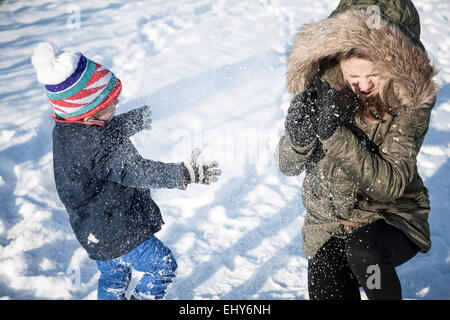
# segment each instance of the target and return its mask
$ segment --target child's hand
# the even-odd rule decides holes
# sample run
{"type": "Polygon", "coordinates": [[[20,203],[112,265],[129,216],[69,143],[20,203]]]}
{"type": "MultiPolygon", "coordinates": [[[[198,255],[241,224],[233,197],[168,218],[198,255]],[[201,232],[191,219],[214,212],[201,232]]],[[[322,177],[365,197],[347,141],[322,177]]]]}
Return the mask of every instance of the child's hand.
{"type": "Polygon", "coordinates": [[[188,162],[184,163],[186,168],[185,173],[185,180],[187,184],[192,183],[196,183],[209,185],[213,182],[218,182],[218,176],[222,174],[220,169],[216,169],[219,165],[217,161],[198,164],[198,157],[201,152],[199,149],[195,148],[192,152],[191,156],[188,162]]]}
{"type": "Polygon", "coordinates": [[[142,120],[142,129],[145,130],[151,130],[151,122],[152,124],[151,115],[152,113],[149,106],[145,105],[143,107],[139,108],[141,114],[142,120]]]}

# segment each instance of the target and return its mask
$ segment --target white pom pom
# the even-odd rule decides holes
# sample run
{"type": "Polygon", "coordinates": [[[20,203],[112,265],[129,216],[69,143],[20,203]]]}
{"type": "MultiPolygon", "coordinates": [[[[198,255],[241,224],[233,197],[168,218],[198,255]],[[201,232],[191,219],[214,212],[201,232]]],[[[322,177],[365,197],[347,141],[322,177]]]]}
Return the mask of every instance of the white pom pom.
{"type": "Polygon", "coordinates": [[[36,69],[38,81],[43,84],[49,84],[49,85],[61,83],[65,80],[76,70],[80,56],[78,53],[72,52],[63,52],[59,53],[55,45],[49,42],[41,42],[36,47],[31,60],[34,67],[36,69]]]}
{"type": "Polygon", "coordinates": [[[32,57],[32,63],[36,70],[42,69],[50,67],[55,64],[57,49],[52,43],[48,42],[40,42],[36,47],[34,51],[34,53],[32,57]]]}

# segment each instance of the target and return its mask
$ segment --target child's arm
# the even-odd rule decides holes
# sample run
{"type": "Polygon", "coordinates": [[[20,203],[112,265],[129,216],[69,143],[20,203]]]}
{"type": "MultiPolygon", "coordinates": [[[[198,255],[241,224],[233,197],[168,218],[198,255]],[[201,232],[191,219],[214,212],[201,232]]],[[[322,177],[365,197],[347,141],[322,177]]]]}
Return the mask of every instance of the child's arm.
{"type": "Polygon", "coordinates": [[[103,146],[94,157],[94,169],[100,178],[107,179],[128,186],[142,188],[174,188],[185,189],[189,183],[210,184],[217,181],[222,170],[217,169],[218,163],[215,161],[207,163],[198,163],[197,160],[201,150],[194,149],[190,159],[185,163],[165,163],[142,158],[129,139],[129,137],[138,132],[145,129],[150,129],[151,120],[150,119],[151,112],[149,106],[144,106],[139,108],[115,117],[108,123],[108,127],[104,129],[110,132],[104,136],[105,141],[103,146]]]}
{"type": "Polygon", "coordinates": [[[109,180],[127,186],[141,188],[172,188],[185,189],[186,185],[184,176],[186,168],[183,163],[164,163],[143,158],[135,148],[129,139],[124,139],[120,142],[111,140],[111,143],[107,143],[108,148],[104,148],[95,155],[92,168],[97,174],[99,178],[109,180]]]}
{"type": "Polygon", "coordinates": [[[151,112],[150,107],[146,105],[141,107],[119,115],[114,117],[110,120],[108,124],[109,130],[115,131],[118,134],[123,136],[130,137],[140,131],[145,130],[149,130],[151,127],[151,118],[150,120],[151,112]]]}

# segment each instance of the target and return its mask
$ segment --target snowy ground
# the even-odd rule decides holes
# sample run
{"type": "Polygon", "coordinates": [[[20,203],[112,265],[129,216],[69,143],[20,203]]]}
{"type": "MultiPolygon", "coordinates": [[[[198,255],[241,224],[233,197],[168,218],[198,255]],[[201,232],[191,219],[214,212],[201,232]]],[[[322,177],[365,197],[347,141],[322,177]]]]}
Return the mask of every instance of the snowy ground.
{"type": "MultiPolygon", "coordinates": [[[[98,274],[95,263],[89,259],[72,234],[66,213],[56,194],[53,178],[51,129],[53,125],[43,89],[37,82],[30,60],[34,46],[40,41],[49,40],[64,48],[74,48],[109,68],[122,80],[124,86],[119,113],[146,104],[153,106],[153,130],[136,135],[132,140],[144,156],[161,161],[184,161],[192,147],[201,147],[204,160],[219,160],[223,171],[220,183],[210,187],[192,186],[186,191],[154,190],[155,200],[161,207],[166,224],[158,235],[173,251],[179,263],[178,276],[167,295],[167,299],[307,299],[306,273],[307,260],[301,249],[301,230],[304,212],[299,193],[303,176],[288,179],[279,173],[273,162],[273,150],[282,133],[284,117],[290,98],[285,88],[286,57],[295,33],[301,25],[325,18],[339,1],[260,0],[140,1],[57,1],[35,0],[31,1],[0,1],[0,299],[95,299],[98,274]]],[[[442,86],[432,117],[431,126],[419,157],[419,167],[431,195],[432,210],[430,217],[433,246],[429,253],[419,255],[398,269],[406,299],[450,299],[450,161],[450,61],[450,1],[416,0],[422,23],[422,39],[432,58],[441,70],[438,80],[442,86]]]]}

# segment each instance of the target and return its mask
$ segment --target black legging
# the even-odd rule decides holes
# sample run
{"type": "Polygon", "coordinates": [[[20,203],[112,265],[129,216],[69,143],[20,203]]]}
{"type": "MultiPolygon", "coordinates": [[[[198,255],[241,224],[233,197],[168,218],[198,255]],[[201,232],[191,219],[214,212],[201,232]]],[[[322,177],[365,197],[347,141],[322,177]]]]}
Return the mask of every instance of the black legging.
{"type": "Polygon", "coordinates": [[[409,260],[416,255],[419,249],[401,230],[388,224],[383,220],[379,220],[366,226],[359,228],[346,239],[342,239],[334,237],[327,241],[308,262],[308,287],[310,300],[361,300],[359,287],[362,286],[368,298],[388,300],[402,298],[401,287],[395,268],[409,260]]]}

